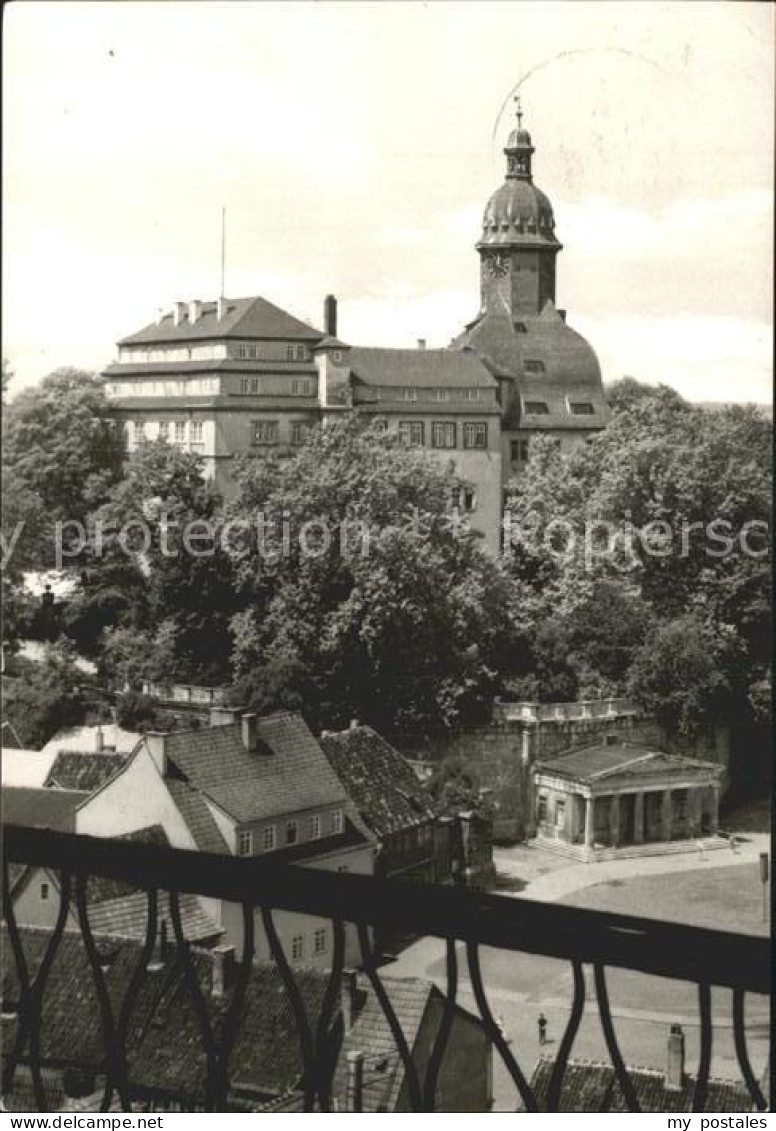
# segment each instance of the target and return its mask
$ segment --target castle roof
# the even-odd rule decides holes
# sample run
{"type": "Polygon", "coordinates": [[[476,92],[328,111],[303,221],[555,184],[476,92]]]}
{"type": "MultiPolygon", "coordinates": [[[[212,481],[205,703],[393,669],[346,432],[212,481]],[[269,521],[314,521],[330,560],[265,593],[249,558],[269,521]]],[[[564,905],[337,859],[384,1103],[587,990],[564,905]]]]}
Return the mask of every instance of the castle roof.
{"type": "Polygon", "coordinates": [[[289,340],[316,342],[325,337],[322,333],[262,297],[258,296],[239,299],[224,299],[226,308],[222,318],[218,319],[218,304],[214,302],[202,302],[199,316],[194,323],[190,321],[188,304],[184,304],[183,318],[176,324],[173,312],[165,314],[160,321],[151,324],[119,341],[118,346],[219,339],[236,337],[252,339],[289,340]]]}

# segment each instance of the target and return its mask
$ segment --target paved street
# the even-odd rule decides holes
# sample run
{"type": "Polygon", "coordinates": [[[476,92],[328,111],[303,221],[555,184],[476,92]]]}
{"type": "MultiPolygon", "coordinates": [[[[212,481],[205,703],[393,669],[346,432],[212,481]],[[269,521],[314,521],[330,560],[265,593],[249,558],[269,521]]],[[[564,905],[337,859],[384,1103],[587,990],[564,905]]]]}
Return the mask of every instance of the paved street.
{"type": "MultiPolygon", "coordinates": [[[[508,892],[515,898],[528,897],[639,914],[639,908],[626,905],[631,893],[651,917],[680,918],[671,899],[682,905],[681,889],[703,884],[707,892],[725,891],[720,901],[707,896],[703,903],[704,925],[732,928],[717,917],[737,914],[729,901],[738,892],[751,908],[750,922],[737,928],[766,933],[761,917],[756,866],[759,851],[765,851],[766,837],[752,834],[736,854],[728,850],[707,853],[705,859],[683,855],[582,865],[571,864],[542,851],[522,846],[497,852],[502,891],[520,878],[516,872],[527,859],[521,891],[508,892]]],[[[572,978],[569,964],[553,959],[485,949],[482,953],[483,973],[491,1007],[512,1043],[512,1051],[529,1077],[539,1054],[554,1055],[568,1017],[572,992],[572,978]],[[548,1044],[539,1047],[537,1021],[540,1011],[548,1018],[548,1044]]],[[[607,976],[617,1035],[626,1063],[663,1069],[669,1024],[677,1022],[685,1028],[688,1070],[692,1072],[698,1057],[697,989],[688,984],[614,969],[607,976]]],[[[714,1038],[711,1073],[721,1078],[739,1078],[733,1043],[730,992],[718,989],[713,996],[714,1038]]],[[[427,977],[445,987],[443,943],[426,937],[410,947],[388,969],[392,975],[427,977]]],[[[586,970],[587,988],[585,1014],[571,1054],[575,1058],[608,1060],[593,989],[592,972],[586,970]]],[[[765,1065],[769,1027],[767,999],[751,998],[747,1000],[749,1051],[756,1072],[765,1065]]],[[[496,1110],[514,1110],[516,1091],[497,1054],[494,1066],[496,1110]]],[[[477,1013],[468,980],[465,951],[459,947],[460,1003],[477,1013]]]]}

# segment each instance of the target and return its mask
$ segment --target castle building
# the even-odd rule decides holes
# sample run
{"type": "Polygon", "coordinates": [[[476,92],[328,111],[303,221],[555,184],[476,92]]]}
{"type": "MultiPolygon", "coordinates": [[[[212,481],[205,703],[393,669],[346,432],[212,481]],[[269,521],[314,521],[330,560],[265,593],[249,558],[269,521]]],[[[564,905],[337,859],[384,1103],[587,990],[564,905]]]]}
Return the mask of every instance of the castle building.
{"type": "Polygon", "coordinates": [[[420,446],[451,473],[451,504],[465,515],[493,552],[499,551],[504,487],[527,461],[532,436],[549,432],[566,448],[605,426],[608,416],[598,360],[585,339],[566,324],[565,312],[555,307],[556,256],[560,250],[550,201],[532,182],[533,147],[518,110],[518,127],[508,136],[506,181],[487,202],[478,249],[481,262],[481,311],[447,349],[403,349],[363,347],[343,342],[337,335],[337,304],[332,295],[325,299],[323,330],[316,329],[260,297],[175,303],[173,310],[118,343],[118,359],[105,370],[106,391],[127,431],[127,451],[160,439],[202,456],[205,468],[225,496],[234,492],[234,456],[271,450],[290,455],[303,443],[308,429],[345,413],[356,413],[378,428],[396,430],[408,446],[420,446]]]}

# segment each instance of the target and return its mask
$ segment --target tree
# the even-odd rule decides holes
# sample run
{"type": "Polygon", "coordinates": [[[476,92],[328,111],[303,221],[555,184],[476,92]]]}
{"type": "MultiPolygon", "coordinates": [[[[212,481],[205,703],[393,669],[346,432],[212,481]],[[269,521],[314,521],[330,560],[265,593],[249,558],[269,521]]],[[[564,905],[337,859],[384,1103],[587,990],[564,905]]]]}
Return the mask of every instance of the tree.
{"type": "MultiPolygon", "coordinates": [[[[35,518],[45,517],[44,529],[40,531],[33,552],[38,568],[49,568],[55,564],[54,523],[83,523],[90,509],[99,504],[120,477],[123,454],[123,441],[120,428],[110,419],[109,408],[100,379],[92,374],[73,369],[59,369],[48,376],[35,388],[22,391],[5,410],[3,432],[3,466],[7,476],[4,486],[6,505],[10,502],[12,514],[24,518],[29,500],[34,499],[35,518]]],[[[68,525],[63,531],[69,546],[77,539],[76,527],[68,525]]],[[[3,533],[8,537],[6,520],[3,533]]]]}
{"type": "Polygon", "coordinates": [[[235,575],[245,597],[245,607],[233,621],[233,665],[237,681],[265,677],[257,697],[302,696],[307,714],[317,725],[344,726],[353,716],[386,732],[408,726],[433,730],[454,727],[482,711],[495,685],[497,656],[509,634],[510,581],[502,567],[488,556],[473,533],[457,525],[450,509],[452,476],[423,453],[408,450],[396,439],[353,420],[316,429],[294,459],[245,460],[235,471],[240,491],[229,516],[253,530],[260,515],[264,537],[241,556],[235,575]]]}
{"type": "Polygon", "coordinates": [[[633,697],[663,725],[669,733],[693,734],[700,725],[723,717],[729,702],[730,683],[725,674],[725,652],[735,651],[735,642],[711,630],[696,618],[690,615],[660,626],[652,633],[635,659],[629,673],[628,688],[633,697]]]}
{"type": "Polygon", "coordinates": [[[12,670],[4,680],[4,714],[15,730],[26,748],[39,749],[61,730],[83,722],[87,714],[87,704],[81,689],[83,675],[75,665],[73,653],[66,641],[61,640],[55,644],[47,646],[41,662],[32,662],[15,656],[12,670]]]}
{"type": "Polygon", "coordinates": [[[76,608],[81,638],[99,642],[98,651],[111,641],[99,635],[107,629],[132,630],[146,641],[139,654],[149,657],[144,676],[215,684],[228,681],[231,644],[228,621],[239,606],[232,581],[231,559],[222,551],[219,539],[219,495],[204,477],[200,458],[162,442],[143,446],[127,461],[124,478],[112,487],[105,503],[89,516],[90,538],[83,552],[81,581],[76,608]]]}
{"type": "Polygon", "coordinates": [[[11,368],[9,360],[3,356],[2,361],[2,403],[5,404],[6,400],[6,394],[15,374],[11,368]]]}

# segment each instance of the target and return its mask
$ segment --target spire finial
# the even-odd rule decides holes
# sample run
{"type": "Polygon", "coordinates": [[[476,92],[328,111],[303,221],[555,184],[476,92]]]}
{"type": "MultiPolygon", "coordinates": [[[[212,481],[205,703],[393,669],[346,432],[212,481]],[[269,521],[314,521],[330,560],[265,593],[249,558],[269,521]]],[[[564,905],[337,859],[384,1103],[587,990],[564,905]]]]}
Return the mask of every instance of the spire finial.
{"type": "Polygon", "coordinates": [[[516,114],[518,123],[518,127],[522,127],[522,121],[523,115],[521,103],[521,99],[520,92],[514,96],[514,101],[517,107],[516,114]]]}

